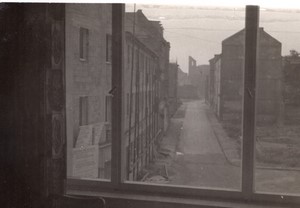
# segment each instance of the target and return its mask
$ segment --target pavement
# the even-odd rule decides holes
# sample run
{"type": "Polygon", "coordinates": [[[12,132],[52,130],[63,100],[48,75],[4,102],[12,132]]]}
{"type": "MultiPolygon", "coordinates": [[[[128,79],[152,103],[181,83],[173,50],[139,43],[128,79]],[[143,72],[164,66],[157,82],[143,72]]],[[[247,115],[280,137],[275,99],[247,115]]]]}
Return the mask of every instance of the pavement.
{"type": "Polygon", "coordinates": [[[240,166],[241,157],[239,153],[238,148],[240,148],[236,142],[229,138],[226,133],[222,126],[215,115],[209,107],[202,101],[198,101],[189,104],[185,102],[180,107],[177,112],[186,111],[185,117],[181,118],[177,118],[176,114],[173,116],[176,117],[172,119],[172,123],[169,127],[168,132],[163,138],[160,147],[164,151],[169,153],[170,155],[174,155],[182,153],[189,154],[194,154],[222,153],[229,164],[236,166],[240,166]],[[180,135],[185,139],[175,139],[178,128],[181,130],[180,135]],[[195,108],[199,109],[201,115],[195,114],[195,108]],[[206,135],[201,137],[201,139],[195,140],[200,135],[206,135]],[[190,107],[187,110],[187,105],[190,107]],[[190,119],[183,119],[187,117],[190,119]],[[180,143],[178,146],[178,141],[180,143]]]}
{"type": "MultiPolygon", "coordinates": [[[[225,131],[212,111],[202,100],[183,102],[183,104],[177,111],[171,120],[169,128],[162,139],[156,154],[156,160],[148,171],[151,172],[144,182],[155,183],[160,183],[174,185],[180,185],[194,187],[204,187],[230,190],[239,190],[241,186],[241,167],[240,146],[232,139],[228,137],[225,131]]],[[[256,164],[255,175],[255,190],[263,192],[298,194],[300,193],[300,170],[273,168],[267,164],[261,167],[259,166],[264,164],[256,164]]]]}
{"type": "MultiPolygon", "coordinates": [[[[172,119],[168,129],[160,144],[157,154],[161,156],[156,159],[156,164],[163,167],[168,184],[205,187],[232,189],[238,189],[240,186],[240,180],[236,180],[240,177],[240,167],[237,166],[239,157],[234,144],[227,141],[228,137],[207,105],[202,101],[195,101],[183,102],[183,104],[177,111],[172,119]]],[[[153,181],[154,176],[147,181],[153,181]]],[[[160,179],[157,183],[163,183],[160,179]]]]}

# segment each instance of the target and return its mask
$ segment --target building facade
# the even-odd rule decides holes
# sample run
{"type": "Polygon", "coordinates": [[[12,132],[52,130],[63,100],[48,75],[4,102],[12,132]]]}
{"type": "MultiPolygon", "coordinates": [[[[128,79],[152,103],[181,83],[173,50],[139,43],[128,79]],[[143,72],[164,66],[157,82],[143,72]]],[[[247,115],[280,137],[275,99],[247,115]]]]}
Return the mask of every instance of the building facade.
{"type": "Polygon", "coordinates": [[[221,79],[220,81],[221,69],[221,56],[219,55],[215,55],[215,56],[213,59],[209,60],[210,64],[210,75],[209,90],[208,94],[209,96],[208,101],[211,107],[219,119],[220,117],[220,109],[221,105],[220,92],[220,87],[221,79]]]}
{"type": "Polygon", "coordinates": [[[168,80],[168,97],[169,113],[170,118],[176,112],[178,105],[178,91],[177,93],[178,87],[178,75],[179,65],[176,63],[171,63],[169,64],[167,80],[168,80]]]}
{"type": "Polygon", "coordinates": [[[193,57],[189,56],[188,59],[189,64],[188,65],[188,75],[190,83],[196,88],[197,94],[198,95],[197,97],[201,99],[205,99],[207,97],[206,92],[206,88],[208,87],[209,67],[208,65],[197,65],[197,62],[193,57]]]}
{"type": "Polygon", "coordinates": [[[108,53],[111,49],[111,4],[84,5],[78,4],[67,4],[65,8],[66,34],[66,48],[65,53],[66,59],[66,100],[67,104],[66,111],[67,124],[68,166],[68,175],[71,177],[79,177],[102,178],[109,179],[111,170],[111,136],[110,132],[111,126],[111,96],[109,92],[111,89],[111,53],[108,53]],[[90,154],[87,156],[82,156],[85,154],[90,154]]]}
{"type": "Polygon", "coordinates": [[[154,21],[148,20],[146,16],[143,14],[142,10],[138,10],[135,12],[126,12],[125,17],[125,30],[132,33],[137,38],[144,44],[154,52],[159,58],[159,64],[158,68],[159,72],[158,77],[160,78],[159,89],[160,111],[162,116],[160,120],[159,124],[164,131],[166,131],[168,127],[168,123],[169,119],[167,101],[168,103],[168,79],[167,81],[169,63],[170,43],[166,41],[163,35],[163,27],[159,21],[154,21]]]}
{"type": "MultiPolygon", "coordinates": [[[[257,61],[258,65],[257,75],[257,85],[256,96],[257,102],[256,106],[257,112],[257,117],[258,121],[263,123],[274,122],[279,118],[282,111],[282,75],[281,52],[281,43],[264,31],[263,28],[259,28],[258,43],[258,57],[257,61]]],[[[242,99],[244,91],[243,86],[244,56],[244,48],[245,30],[242,30],[222,41],[222,51],[220,58],[220,63],[217,61],[218,57],[211,60],[211,73],[215,73],[212,77],[216,77],[220,76],[220,91],[219,112],[220,119],[232,119],[234,116],[241,120],[242,110],[242,99]],[[220,65],[220,71],[217,70],[220,65]],[[217,75],[218,72],[221,75],[217,75]]],[[[210,96],[212,105],[215,105],[214,101],[218,99],[216,93],[210,96]]],[[[217,84],[216,82],[212,82],[210,88],[211,89],[215,89],[217,84]]]]}
{"type": "Polygon", "coordinates": [[[299,82],[300,78],[300,58],[298,52],[294,53],[291,50],[291,54],[287,56],[283,57],[283,83],[284,81],[283,88],[284,110],[284,117],[285,123],[289,124],[294,123],[299,123],[300,121],[299,105],[300,103],[300,86],[299,82]]]}
{"type": "Polygon", "coordinates": [[[161,129],[159,125],[159,117],[160,117],[158,108],[159,100],[159,87],[160,81],[159,76],[159,59],[157,55],[144,44],[130,33],[126,31],[125,40],[125,48],[126,52],[124,58],[125,62],[124,81],[124,89],[125,113],[124,119],[125,129],[125,136],[124,147],[126,151],[126,171],[128,180],[140,180],[143,176],[143,169],[145,169],[153,159],[157,141],[160,135],[161,129]]]}

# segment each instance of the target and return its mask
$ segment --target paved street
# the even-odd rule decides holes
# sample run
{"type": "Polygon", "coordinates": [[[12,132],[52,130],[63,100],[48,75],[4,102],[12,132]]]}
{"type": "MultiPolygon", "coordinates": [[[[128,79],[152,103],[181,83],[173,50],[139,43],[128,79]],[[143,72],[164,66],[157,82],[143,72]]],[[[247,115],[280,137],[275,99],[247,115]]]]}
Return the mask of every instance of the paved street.
{"type": "MultiPolygon", "coordinates": [[[[168,179],[168,184],[223,189],[240,189],[241,173],[240,158],[237,152],[239,147],[228,137],[220,124],[204,101],[197,100],[195,101],[185,101],[179,110],[181,116],[175,115],[172,119],[169,129],[161,144],[161,149],[167,150],[171,153],[167,160],[158,161],[157,164],[165,164],[167,171],[168,179]],[[182,113],[184,110],[185,114],[182,113]]],[[[255,172],[256,180],[256,189],[259,191],[281,193],[300,193],[300,171],[279,169],[274,169],[267,165],[262,166],[261,163],[255,172]]]]}
{"type": "Polygon", "coordinates": [[[187,103],[187,107],[182,129],[179,145],[179,151],[180,151],[187,155],[197,155],[195,154],[204,155],[211,154],[218,155],[222,156],[222,152],[213,132],[213,130],[207,117],[205,111],[207,107],[203,101],[193,101],[187,103]]]}
{"type": "Polygon", "coordinates": [[[238,189],[239,185],[239,167],[231,165],[226,159],[222,151],[215,134],[214,134],[212,126],[207,116],[207,105],[202,101],[197,100],[184,103],[186,106],[186,111],[182,126],[181,132],[177,146],[177,153],[172,164],[169,168],[171,184],[194,186],[200,186],[218,188],[238,189]]]}

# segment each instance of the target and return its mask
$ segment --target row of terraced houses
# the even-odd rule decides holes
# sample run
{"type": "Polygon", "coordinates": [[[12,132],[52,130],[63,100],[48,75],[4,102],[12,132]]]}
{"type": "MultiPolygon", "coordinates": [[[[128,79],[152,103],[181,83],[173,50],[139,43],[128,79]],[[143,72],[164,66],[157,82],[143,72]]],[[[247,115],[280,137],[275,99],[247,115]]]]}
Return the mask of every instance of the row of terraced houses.
{"type": "MultiPolygon", "coordinates": [[[[111,105],[114,88],[111,84],[112,75],[111,70],[112,51],[111,4],[85,5],[71,4],[66,6],[66,53],[67,107],[67,116],[68,154],[68,174],[73,177],[110,178],[111,166],[111,105]],[[90,163],[98,164],[87,164],[86,158],[91,158],[95,152],[95,160],[88,159],[90,163]],[[90,156],[82,156],[85,154],[90,156]]],[[[158,140],[167,129],[171,113],[175,111],[177,104],[177,97],[175,89],[177,89],[177,71],[178,65],[175,63],[169,64],[170,43],[165,40],[163,34],[163,28],[159,21],[149,21],[140,9],[138,11],[125,13],[124,75],[124,109],[124,136],[123,147],[125,151],[126,175],[127,180],[139,180],[143,170],[153,159],[158,140]],[[172,75],[172,79],[167,78],[172,75]]]]}

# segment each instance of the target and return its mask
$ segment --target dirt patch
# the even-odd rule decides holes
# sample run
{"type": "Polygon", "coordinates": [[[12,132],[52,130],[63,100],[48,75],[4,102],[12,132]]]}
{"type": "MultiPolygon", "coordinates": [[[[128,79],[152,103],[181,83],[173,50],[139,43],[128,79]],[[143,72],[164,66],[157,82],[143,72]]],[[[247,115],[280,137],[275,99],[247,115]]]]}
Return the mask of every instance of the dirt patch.
{"type": "Polygon", "coordinates": [[[145,173],[142,181],[148,182],[155,183],[168,183],[170,177],[175,174],[170,168],[170,164],[176,154],[178,143],[180,136],[183,123],[183,120],[185,116],[186,110],[186,104],[182,104],[179,108],[174,115],[170,120],[169,128],[158,145],[157,149],[155,151],[155,161],[151,164],[145,169],[145,173]]]}
{"type": "MultiPolygon", "coordinates": [[[[269,125],[259,126],[255,128],[256,134],[256,153],[256,161],[260,166],[269,167],[294,168],[300,168],[300,129],[299,125],[288,125],[286,124],[281,126],[273,125],[269,125]]],[[[236,142],[238,145],[238,150],[239,154],[241,153],[242,135],[242,122],[240,117],[235,113],[231,113],[221,122],[222,126],[229,138],[236,142]]]]}
{"type": "Polygon", "coordinates": [[[268,165],[276,165],[282,167],[300,168],[300,163],[299,159],[300,155],[300,130],[298,126],[282,126],[280,127],[260,127],[256,128],[256,153],[257,161],[265,166],[268,165]]]}

